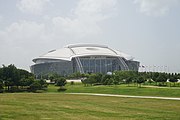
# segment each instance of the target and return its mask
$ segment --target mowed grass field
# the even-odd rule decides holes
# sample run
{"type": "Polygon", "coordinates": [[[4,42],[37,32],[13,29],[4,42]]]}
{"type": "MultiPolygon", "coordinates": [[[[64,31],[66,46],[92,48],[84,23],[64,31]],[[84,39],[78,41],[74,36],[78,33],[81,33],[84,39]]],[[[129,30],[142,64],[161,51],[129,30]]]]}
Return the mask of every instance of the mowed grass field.
{"type": "Polygon", "coordinates": [[[0,94],[0,120],[67,120],[123,120],[152,120],[180,120],[180,101],[170,100],[145,99],[129,98],[108,97],[96,96],[76,95],[72,95],[61,93],[6,93],[4,94],[0,94]]]}
{"type": "MultiPolygon", "coordinates": [[[[156,87],[158,88],[142,86],[142,88],[139,88],[133,85],[129,86],[129,87],[126,85],[120,85],[114,86],[116,85],[108,86],[102,86],[104,85],[96,86],[91,86],[83,87],[85,86],[81,83],[75,83],[74,85],[70,85],[70,83],[69,82],[66,86],[67,90],[64,92],[69,93],[93,93],[110,94],[114,94],[127,95],[144,96],[150,96],[167,97],[180,97],[180,87],[170,87],[162,88],[156,87]]],[[[57,92],[57,90],[59,87],[53,85],[49,85],[47,93],[48,92],[57,92]]]]}

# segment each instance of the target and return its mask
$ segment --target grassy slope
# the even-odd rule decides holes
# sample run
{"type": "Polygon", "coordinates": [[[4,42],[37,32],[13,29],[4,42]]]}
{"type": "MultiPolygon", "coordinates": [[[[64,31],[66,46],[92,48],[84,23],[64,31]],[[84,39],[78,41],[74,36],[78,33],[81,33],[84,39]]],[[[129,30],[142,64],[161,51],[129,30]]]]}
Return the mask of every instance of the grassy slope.
{"type": "MultiPolygon", "coordinates": [[[[180,97],[180,89],[178,88],[173,89],[168,87],[166,88],[147,88],[141,87],[143,88],[132,87],[128,87],[124,85],[116,86],[91,86],[85,87],[81,84],[69,85],[69,84],[66,86],[67,90],[66,92],[71,93],[96,93],[113,94],[129,95],[146,96],[155,96],[172,97],[180,97]]],[[[48,88],[48,92],[57,92],[58,87],[53,87],[55,86],[51,85],[48,88]]]]}
{"type": "Polygon", "coordinates": [[[32,120],[45,119],[60,120],[71,119],[71,120],[75,119],[79,120],[84,119],[84,120],[101,119],[107,119],[111,120],[120,119],[130,119],[134,120],[149,119],[155,119],[162,120],[160,119],[179,120],[180,118],[179,114],[180,108],[180,101],[166,100],[143,99],[129,98],[105,97],[96,96],[74,95],[60,94],[52,93],[40,93],[36,94],[30,93],[20,93],[18,94],[0,94],[0,120],[32,120]]]}

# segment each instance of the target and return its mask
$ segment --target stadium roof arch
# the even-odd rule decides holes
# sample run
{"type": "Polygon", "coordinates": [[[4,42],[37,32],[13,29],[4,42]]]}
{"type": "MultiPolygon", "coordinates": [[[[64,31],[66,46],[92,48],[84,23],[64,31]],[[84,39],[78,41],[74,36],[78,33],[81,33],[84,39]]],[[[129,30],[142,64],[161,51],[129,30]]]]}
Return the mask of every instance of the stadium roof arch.
{"type": "Polygon", "coordinates": [[[60,49],[54,50],[49,51],[49,52],[34,59],[33,58],[33,62],[37,63],[36,62],[37,60],[50,59],[58,60],[62,60],[71,61],[72,58],[86,56],[105,56],[120,57],[125,58],[127,60],[132,60],[135,58],[123,52],[121,52],[117,50],[112,49],[105,45],[91,44],[70,44],[60,49]]]}

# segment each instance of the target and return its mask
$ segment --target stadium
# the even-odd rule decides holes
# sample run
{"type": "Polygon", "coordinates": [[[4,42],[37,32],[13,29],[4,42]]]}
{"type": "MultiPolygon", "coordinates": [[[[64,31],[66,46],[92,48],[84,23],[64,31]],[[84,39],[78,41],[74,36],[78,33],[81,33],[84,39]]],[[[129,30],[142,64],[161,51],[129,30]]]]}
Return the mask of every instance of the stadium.
{"type": "Polygon", "coordinates": [[[139,65],[139,61],[135,61],[133,57],[117,50],[112,49],[107,46],[103,45],[91,44],[75,44],[73,45],[68,45],[63,48],[56,50],[52,50],[48,52],[48,53],[34,59],[33,58],[34,65],[30,66],[31,72],[35,74],[36,76],[41,75],[43,75],[51,73],[57,73],[57,74],[65,76],[76,72],[85,73],[104,73],[102,74],[111,73],[117,70],[129,70],[138,71],[139,65]]]}

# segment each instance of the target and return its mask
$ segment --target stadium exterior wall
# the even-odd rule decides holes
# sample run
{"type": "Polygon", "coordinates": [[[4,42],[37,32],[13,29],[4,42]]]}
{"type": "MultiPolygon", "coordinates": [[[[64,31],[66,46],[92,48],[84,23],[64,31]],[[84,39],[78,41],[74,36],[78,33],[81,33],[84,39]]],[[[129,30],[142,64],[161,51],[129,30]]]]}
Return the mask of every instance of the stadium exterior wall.
{"type": "Polygon", "coordinates": [[[86,44],[76,45],[78,44],[74,45],[69,45],[63,48],[64,49],[55,50],[51,51],[44,55],[34,59],[32,60],[36,63],[30,67],[32,73],[33,73],[37,76],[41,75],[45,75],[51,73],[57,73],[57,74],[65,76],[76,72],[85,73],[102,73],[106,74],[108,72],[112,72],[118,70],[129,70],[138,71],[139,65],[139,61],[137,61],[133,60],[133,57],[122,52],[117,51],[107,47],[107,46],[98,45],[86,44]]]}

